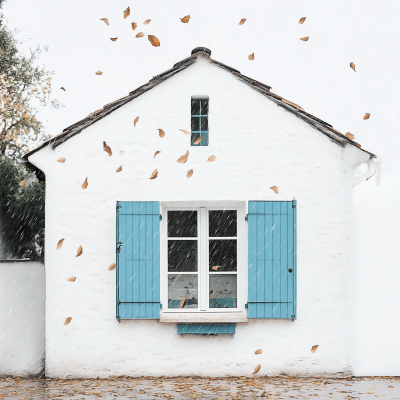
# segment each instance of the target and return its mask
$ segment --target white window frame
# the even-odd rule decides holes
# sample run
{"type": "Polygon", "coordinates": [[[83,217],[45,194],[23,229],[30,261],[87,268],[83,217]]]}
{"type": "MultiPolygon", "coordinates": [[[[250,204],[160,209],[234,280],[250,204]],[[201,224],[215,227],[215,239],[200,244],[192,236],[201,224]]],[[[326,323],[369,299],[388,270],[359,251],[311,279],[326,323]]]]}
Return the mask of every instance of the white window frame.
{"type": "MultiPolygon", "coordinates": [[[[244,306],[247,302],[247,292],[248,288],[247,281],[248,272],[247,253],[247,246],[248,228],[245,222],[246,202],[242,201],[193,201],[179,202],[161,202],[162,219],[160,229],[160,295],[162,306],[160,314],[160,322],[247,322],[247,310],[244,306]],[[237,210],[237,308],[226,308],[222,309],[210,308],[208,303],[209,281],[208,253],[203,245],[203,253],[198,245],[198,293],[199,301],[198,308],[184,308],[180,309],[174,308],[168,309],[168,236],[167,232],[168,212],[182,210],[198,211],[198,241],[209,241],[208,222],[208,210],[237,210]]],[[[222,274],[230,274],[228,272],[222,272],[222,274]]]]}

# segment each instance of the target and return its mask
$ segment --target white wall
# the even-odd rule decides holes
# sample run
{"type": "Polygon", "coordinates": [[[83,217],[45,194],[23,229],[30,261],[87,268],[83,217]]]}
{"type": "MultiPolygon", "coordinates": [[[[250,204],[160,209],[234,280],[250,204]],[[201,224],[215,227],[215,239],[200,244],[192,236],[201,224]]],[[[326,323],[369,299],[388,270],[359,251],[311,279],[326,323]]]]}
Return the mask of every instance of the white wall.
{"type": "Polygon", "coordinates": [[[46,309],[46,373],[51,377],[130,375],[251,375],[256,364],[262,364],[261,374],[319,375],[352,374],[351,278],[352,164],[367,156],[353,146],[344,149],[331,142],[327,137],[217,67],[201,61],[120,109],[54,150],[47,148],[31,156],[30,161],[46,172],[46,264],[47,268],[46,309]],[[298,200],[298,318],[295,322],[278,320],[250,321],[248,325],[238,325],[235,337],[178,337],[175,324],[167,325],[154,321],[123,321],[119,324],[115,318],[115,273],[106,269],[115,259],[115,201],[157,200],[161,201],[194,200],[290,200],[294,197],[298,200]],[[210,95],[210,146],[190,148],[190,139],[178,129],[190,129],[190,96],[204,94],[210,95]],[[187,150],[191,151],[188,162],[182,165],[175,161],[187,150]],[[112,158],[103,151],[103,139],[113,150],[112,158]],[[156,167],[160,173],[157,179],[149,180],[151,173],[156,167]],[[75,258],[78,245],[83,245],[83,255],[75,258]],[[56,244],[61,238],[65,239],[62,249],[57,251],[56,244]],[[280,187],[279,196],[268,188],[273,185],[280,187]],[[212,164],[206,161],[212,153],[218,157],[212,164]],[[89,184],[85,191],[80,187],[87,176],[89,184]],[[195,175],[187,180],[186,173],[192,167],[195,175]],[[158,127],[165,130],[165,138],[158,137],[158,127]],[[255,357],[254,350],[263,348],[264,354],[255,357]],[[312,345],[320,345],[316,354],[310,351],[312,345]],[[59,157],[67,157],[64,165],[56,162],[59,157]],[[73,317],[69,325],[63,326],[66,317],[73,317]],[[135,129],[132,122],[137,115],[140,119],[135,129]],[[73,283],[67,281],[70,276],[78,277],[73,283]],[[114,172],[121,164],[124,169],[119,173],[114,172]],[[155,150],[161,151],[154,160],[155,150]]]}
{"type": "Polygon", "coordinates": [[[0,375],[26,376],[39,374],[44,370],[45,344],[45,324],[44,320],[45,300],[45,276],[44,265],[39,262],[8,262],[0,261],[0,375]]]}

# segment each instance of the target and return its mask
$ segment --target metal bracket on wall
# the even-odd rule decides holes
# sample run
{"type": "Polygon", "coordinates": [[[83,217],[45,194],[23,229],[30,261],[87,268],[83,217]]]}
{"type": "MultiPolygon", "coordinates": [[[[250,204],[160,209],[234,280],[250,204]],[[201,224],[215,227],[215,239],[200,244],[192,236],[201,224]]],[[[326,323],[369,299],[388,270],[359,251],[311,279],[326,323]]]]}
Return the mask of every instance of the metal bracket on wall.
{"type": "Polygon", "coordinates": [[[245,220],[248,221],[248,214],[245,215],[245,220]]]}
{"type": "Polygon", "coordinates": [[[162,218],[162,214],[159,215],[159,219],[161,222],[162,218]]]}
{"type": "Polygon", "coordinates": [[[292,319],[292,321],[293,323],[295,319],[296,321],[296,317],[297,316],[293,315],[291,317],[292,319]]]}
{"type": "Polygon", "coordinates": [[[117,244],[117,248],[116,249],[117,253],[120,253],[121,252],[121,248],[123,245],[123,243],[119,241],[117,244]]]}

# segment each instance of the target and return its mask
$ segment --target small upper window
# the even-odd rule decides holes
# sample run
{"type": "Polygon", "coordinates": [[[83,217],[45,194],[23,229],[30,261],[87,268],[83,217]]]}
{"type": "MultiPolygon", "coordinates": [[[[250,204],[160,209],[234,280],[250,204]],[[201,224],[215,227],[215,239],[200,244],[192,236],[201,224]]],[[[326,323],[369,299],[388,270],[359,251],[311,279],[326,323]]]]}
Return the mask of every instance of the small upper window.
{"type": "Polygon", "coordinates": [[[208,146],[209,142],[208,113],[209,109],[209,100],[208,96],[192,96],[191,101],[191,146],[208,146]]]}

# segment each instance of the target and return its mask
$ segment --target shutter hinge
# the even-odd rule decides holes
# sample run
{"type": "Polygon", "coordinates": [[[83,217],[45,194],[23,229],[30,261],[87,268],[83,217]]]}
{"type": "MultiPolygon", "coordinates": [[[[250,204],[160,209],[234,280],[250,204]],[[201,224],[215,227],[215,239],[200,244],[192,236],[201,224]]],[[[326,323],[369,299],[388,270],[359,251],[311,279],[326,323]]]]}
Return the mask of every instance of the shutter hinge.
{"type": "Polygon", "coordinates": [[[292,321],[292,322],[296,319],[296,315],[291,315],[292,321]]]}
{"type": "Polygon", "coordinates": [[[246,214],[245,217],[245,221],[248,221],[248,214],[246,214]]]}
{"type": "Polygon", "coordinates": [[[160,303],[160,309],[162,309],[162,303],[160,303]]]}
{"type": "Polygon", "coordinates": [[[120,253],[122,245],[123,245],[123,243],[119,241],[117,244],[116,250],[118,254],[119,253],[120,253]]]}
{"type": "Polygon", "coordinates": [[[248,303],[245,304],[245,309],[249,308],[248,307],[248,303]]]}
{"type": "Polygon", "coordinates": [[[161,222],[162,218],[162,214],[159,215],[159,219],[161,222]]]}
{"type": "Polygon", "coordinates": [[[296,208],[297,202],[295,199],[293,199],[292,204],[292,208],[296,208]]]}
{"type": "Polygon", "coordinates": [[[117,203],[116,210],[117,208],[117,212],[119,212],[119,210],[123,207],[117,203]]]}

